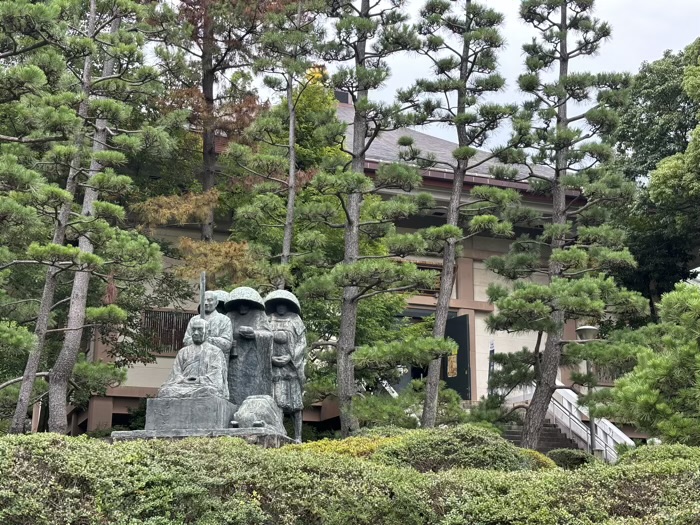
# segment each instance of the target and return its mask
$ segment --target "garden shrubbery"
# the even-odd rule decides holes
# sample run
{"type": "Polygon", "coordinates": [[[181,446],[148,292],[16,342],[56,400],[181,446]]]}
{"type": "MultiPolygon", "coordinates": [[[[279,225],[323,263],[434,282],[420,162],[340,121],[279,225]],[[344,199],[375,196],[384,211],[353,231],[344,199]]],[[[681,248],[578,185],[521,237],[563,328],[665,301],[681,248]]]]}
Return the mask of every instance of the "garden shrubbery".
{"type": "Polygon", "coordinates": [[[596,460],[595,456],[584,450],[562,448],[552,450],[547,453],[547,457],[551,459],[557,466],[569,470],[573,470],[594,463],[596,460]]]}
{"type": "Polygon", "coordinates": [[[458,427],[446,430],[414,431],[377,439],[376,448],[369,436],[340,441],[264,450],[230,438],[127,442],[112,445],[99,439],[62,437],[49,434],[0,438],[0,523],[4,525],[80,524],[89,525],[182,525],[186,524],[275,525],[370,525],[461,525],[469,522],[484,525],[532,524],[545,525],[671,525],[697,524],[700,514],[696,495],[700,480],[700,457],[684,448],[655,447],[626,454],[622,465],[608,466],[600,462],[572,471],[555,468],[528,470],[520,461],[531,453],[510,456],[510,445],[496,447],[501,437],[479,428],[458,427]],[[469,444],[496,462],[485,469],[473,468],[477,462],[468,452],[469,444]]]}
{"type": "Polygon", "coordinates": [[[460,425],[454,427],[419,430],[410,430],[393,427],[380,427],[365,430],[356,436],[343,440],[324,440],[293,446],[300,450],[356,457],[363,457],[382,464],[401,467],[412,467],[420,472],[449,470],[455,468],[478,468],[510,471],[519,470],[534,470],[557,466],[539,453],[518,448],[505,440],[494,430],[475,425],[460,425]]]}

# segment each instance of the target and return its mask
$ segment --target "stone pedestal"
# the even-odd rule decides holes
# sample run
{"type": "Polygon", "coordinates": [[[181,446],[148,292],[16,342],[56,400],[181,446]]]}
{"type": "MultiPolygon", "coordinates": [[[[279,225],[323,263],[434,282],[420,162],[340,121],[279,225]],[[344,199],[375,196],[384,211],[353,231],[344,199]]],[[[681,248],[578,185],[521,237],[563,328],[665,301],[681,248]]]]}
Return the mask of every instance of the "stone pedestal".
{"type": "Polygon", "coordinates": [[[226,429],[198,430],[191,429],[189,430],[152,430],[118,431],[113,432],[111,436],[113,442],[118,442],[145,439],[182,439],[192,437],[206,437],[210,438],[221,437],[235,437],[243,439],[250,444],[260,446],[264,448],[278,448],[287,444],[295,443],[295,441],[285,435],[282,435],[265,428],[243,428],[239,429],[231,428],[226,429]]]}
{"type": "Polygon", "coordinates": [[[235,420],[241,429],[248,429],[256,427],[256,423],[270,432],[286,436],[286,431],[283,425],[283,414],[281,410],[277,405],[272,397],[268,395],[257,395],[247,397],[233,416],[233,420],[235,420]]]}
{"type": "Polygon", "coordinates": [[[236,407],[228,401],[217,397],[205,397],[201,398],[151,398],[147,400],[146,421],[145,431],[192,430],[211,430],[228,428],[232,416],[236,407]]]}

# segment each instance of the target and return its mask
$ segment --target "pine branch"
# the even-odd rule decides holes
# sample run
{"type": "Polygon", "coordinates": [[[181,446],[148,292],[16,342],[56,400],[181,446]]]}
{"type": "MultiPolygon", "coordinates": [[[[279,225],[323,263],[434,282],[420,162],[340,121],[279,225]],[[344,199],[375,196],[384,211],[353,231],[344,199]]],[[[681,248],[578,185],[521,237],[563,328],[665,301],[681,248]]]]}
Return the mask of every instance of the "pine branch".
{"type": "Polygon", "coordinates": [[[66,134],[62,134],[53,136],[32,138],[16,137],[4,135],[0,135],[0,142],[4,142],[24,144],[35,144],[49,142],[62,141],[67,140],[66,134]]]}
{"type": "Polygon", "coordinates": [[[392,293],[410,290],[415,288],[415,285],[405,285],[405,286],[373,291],[374,292],[364,293],[354,297],[353,300],[359,301],[360,300],[369,298],[380,294],[387,293],[392,293]]]}
{"type": "Polygon", "coordinates": [[[51,329],[46,331],[46,333],[64,332],[68,331],[81,330],[85,328],[96,327],[102,325],[96,324],[86,324],[88,325],[84,325],[77,327],[75,327],[71,328],[67,327],[56,329],[51,329]]]}

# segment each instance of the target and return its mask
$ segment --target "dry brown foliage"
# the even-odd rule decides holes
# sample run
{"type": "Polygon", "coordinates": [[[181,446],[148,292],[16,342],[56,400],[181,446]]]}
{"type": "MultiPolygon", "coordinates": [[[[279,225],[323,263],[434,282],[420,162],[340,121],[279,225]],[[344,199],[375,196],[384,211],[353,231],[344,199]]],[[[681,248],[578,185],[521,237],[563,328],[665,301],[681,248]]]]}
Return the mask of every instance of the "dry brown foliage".
{"type": "Polygon", "coordinates": [[[182,254],[183,266],[178,267],[177,274],[181,277],[187,279],[193,279],[198,277],[202,271],[207,271],[209,287],[227,288],[246,280],[258,277],[258,270],[246,242],[212,242],[200,241],[185,237],[181,237],[179,245],[179,249],[182,254]]]}
{"type": "Polygon", "coordinates": [[[144,226],[151,228],[162,225],[200,224],[206,220],[209,212],[217,206],[219,199],[219,192],[214,189],[207,192],[199,194],[190,193],[181,195],[157,196],[133,206],[132,210],[138,214],[144,226]]]}

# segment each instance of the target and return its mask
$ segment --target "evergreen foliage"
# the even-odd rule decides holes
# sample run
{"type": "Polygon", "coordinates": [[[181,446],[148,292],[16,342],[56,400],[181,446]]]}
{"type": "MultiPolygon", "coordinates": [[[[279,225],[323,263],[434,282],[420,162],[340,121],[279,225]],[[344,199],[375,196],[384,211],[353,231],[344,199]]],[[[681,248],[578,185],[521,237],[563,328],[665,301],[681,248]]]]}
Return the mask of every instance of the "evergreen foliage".
{"type": "MultiPolygon", "coordinates": [[[[627,461],[616,467],[598,463],[572,471],[560,469],[502,471],[478,468],[420,472],[405,466],[385,466],[373,460],[342,454],[343,448],[358,450],[358,444],[336,442],[339,453],[332,453],[331,443],[320,450],[291,446],[276,450],[264,450],[235,439],[194,439],[170,441],[139,441],[112,445],[102,440],[43,435],[0,437],[0,520],[8,525],[67,523],[106,524],[140,523],[167,525],[192,522],[266,525],[274,523],[342,525],[356,524],[449,525],[480,523],[487,525],[561,524],[584,525],[691,525],[700,511],[695,500],[699,463],[691,454],[668,454],[668,447],[648,447],[645,461],[627,461]]],[[[493,436],[494,446],[501,446],[493,436]]]]}
{"type": "MultiPolygon", "coordinates": [[[[490,258],[486,263],[490,270],[515,282],[508,286],[492,283],[488,290],[489,297],[499,310],[488,318],[488,327],[493,331],[534,332],[537,336],[535,346],[527,350],[535,355],[529,364],[517,354],[513,357],[533,368],[536,388],[524,420],[523,445],[535,448],[556,381],[561,360],[564,325],[568,320],[581,319],[595,323],[612,316],[622,321],[645,312],[646,306],[641,296],[618,287],[614,280],[606,275],[619,268],[634,267],[635,261],[624,244],[622,234],[606,223],[611,204],[630,200],[635,188],[618,173],[599,165],[611,157],[611,149],[593,138],[611,133],[617,122],[616,110],[624,100],[629,77],[616,74],[591,74],[573,70],[575,58],[595,54],[611,33],[610,25],[593,17],[594,2],[523,0],[520,9],[521,18],[537,30],[540,36],[524,46],[526,71],[519,79],[519,88],[530,97],[513,123],[517,130],[530,127],[525,154],[505,150],[500,160],[528,167],[524,175],[518,171],[499,170],[496,177],[528,181],[532,189],[552,199],[552,212],[539,216],[535,213],[521,215],[525,222],[542,227],[539,234],[522,236],[511,244],[508,255],[490,258]],[[588,102],[592,107],[575,116],[569,113],[575,102],[588,102]],[[546,73],[554,66],[558,71],[554,77],[546,73]]],[[[519,381],[528,374],[517,374],[519,381]]]]}
{"type": "Polygon", "coordinates": [[[618,110],[619,125],[610,138],[618,155],[614,162],[629,179],[640,183],[636,196],[630,203],[620,209],[614,218],[626,232],[626,244],[639,265],[633,269],[620,269],[616,273],[622,284],[645,295],[649,300],[653,320],[658,318],[655,306],[662,294],[671,291],[675,283],[693,276],[691,264],[700,241],[694,228],[695,216],[692,208],[680,210],[674,202],[666,203],[650,197],[648,181],[658,164],[666,158],[686,151],[693,131],[698,124],[697,114],[700,109],[697,100],[687,94],[683,84],[686,67],[695,65],[698,55],[698,43],[678,53],[665,52],[663,57],[653,62],[643,64],[635,76],[625,105],[618,110]]]}
{"type": "MultiPolygon", "coordinates": [[[[444,338],[455,273],[455,262],[463,241],[477,235],[511,236],[514,230],[507,211],[520,200],[516,191],[493,188],[474,188],[464,200],[462,194],[466,174],[520,144],[522,138],[517,131],[507,145],[489,153],[478,151],[503,122],[516,114],[517,106],[489,103],[486,97],[504,88],[505,80],[497,71],[497,54],[506,43],[498,31],[504,20],[501,14],[481,4],[468,0],[464,4],[431,0],[422,7],[416,29],[421,38],[420,54],[428,58],[432,64],[432,77],[416,81],[415,85],[399,94],[399,99],[411,103],[417,110],[416,123],[437,123],[453,127],[457,135],[457,145],[452,153],[453,161],[436,161],[432,152],[422,152],[414,146],[410,136],[400,139],[403,158],[423,168],[438,167],[452,172],[453,182],[444,225],[430,228],[428,233],[433,251],[442,256],[443,269],[437,301],[433,337],[444,338]]],[[[428,366],[426,398],[422,419],[423,426],[430,427],[435,424],[441,363],[441,357],[437,356],[428,366]]]]}
{"type": "Polygon", "coordinates": [[[659,305],[659,324],[651,324],[635,330],[628,329],[611,333],[605,341],[577,345],[576,355],[612,372],[618,377],[613,388],[597,391],[583,400],[595,408],[595,413],[629,424],[671,443],[698,445],[698,412],[695,400],[698,395],[696,378],[700,351],[697,340],[697,335],[700,328],[700,289],[690,284],[679,284],[674,291],[664,295],[659,305]]]}

